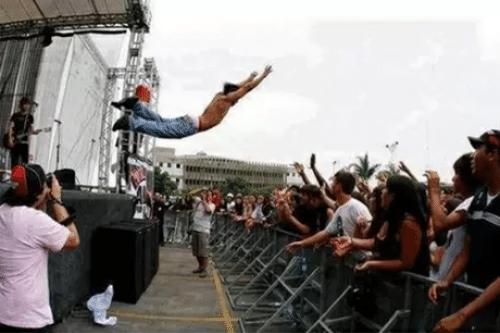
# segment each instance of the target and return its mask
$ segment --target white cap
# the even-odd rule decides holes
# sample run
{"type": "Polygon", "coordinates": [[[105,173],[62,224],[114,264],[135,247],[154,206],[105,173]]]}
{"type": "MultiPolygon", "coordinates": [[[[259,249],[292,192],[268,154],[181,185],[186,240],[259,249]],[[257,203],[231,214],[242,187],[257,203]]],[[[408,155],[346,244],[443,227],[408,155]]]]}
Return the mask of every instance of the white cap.
{"type": "Polygon", "coordinates": [[[227,197],[233,197],[235,196],[231,193],[229,193],[228,192],[227,197]]]}

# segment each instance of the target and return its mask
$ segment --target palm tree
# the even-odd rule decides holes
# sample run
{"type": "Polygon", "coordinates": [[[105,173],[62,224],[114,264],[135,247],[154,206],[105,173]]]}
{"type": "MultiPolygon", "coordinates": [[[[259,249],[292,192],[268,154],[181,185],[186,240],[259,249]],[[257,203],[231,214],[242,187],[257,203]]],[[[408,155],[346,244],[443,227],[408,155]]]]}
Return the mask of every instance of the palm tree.
{"type": "Polygon", "coordinates": [[[358,162],[356,163],[352,163],[351,165],[354,171],[359,177],[360,178],[366,181],[367,181],[374,175],[376,171],[380,166],[380,164],[370,165],[368,154],[366,152],[364,156],[358,156],[357,158],[358,162]]]}
{"type": "Polygon", "coordinates": [[[395,164],[391,163],[390,162],[387,166],[387,169],[385,170],[389,176],[399,175],[400,173],[400,169],[395,164]]]}

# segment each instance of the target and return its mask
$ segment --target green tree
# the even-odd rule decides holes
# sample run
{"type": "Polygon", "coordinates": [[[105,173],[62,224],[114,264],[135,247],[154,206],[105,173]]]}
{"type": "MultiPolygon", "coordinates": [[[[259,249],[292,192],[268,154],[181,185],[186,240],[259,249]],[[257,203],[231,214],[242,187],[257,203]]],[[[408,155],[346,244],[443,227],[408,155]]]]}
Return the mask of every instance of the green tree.
{"type": "Polygon", "coordinates": [[[240,177],[235,177],[237,178],[227,178],[224,182],[221,187],[223,194],[226,195],[229,193],[233,193],[234,196],[238,193],[247,194],[250,192],[251,188],[251,184],[246,180],[240,177]]]}
{"type": "Polygon", "coordinates": [[[154,191],[163,195],[167,198],[168,198],[175,193],[176,193],[177,189],[177,184],[171,180],[167,172],[161,173],[161,169],[159,167],[155,167],[154,170],[154,191]]]}
{"type": "Polygon", "coordinates": [[[398,175],[400,174],[400,170],[398,166],[392,163],[391,163],[389,164],[388,164],[386,169],[385,171],[389,177],[391,176],[398,175]]]}
{"type": "Polygon", "coordinates": [[[357,163],[355,163],[351,164],[355,173],[356,173],[358,177],[366,181],[373,177],[376,171],[380,166],[380,164],[377,164],[371,165],[369,160],[368,153],[364,153],[366,154],[363,156],[358,156],[357,159],[357,163]]]}

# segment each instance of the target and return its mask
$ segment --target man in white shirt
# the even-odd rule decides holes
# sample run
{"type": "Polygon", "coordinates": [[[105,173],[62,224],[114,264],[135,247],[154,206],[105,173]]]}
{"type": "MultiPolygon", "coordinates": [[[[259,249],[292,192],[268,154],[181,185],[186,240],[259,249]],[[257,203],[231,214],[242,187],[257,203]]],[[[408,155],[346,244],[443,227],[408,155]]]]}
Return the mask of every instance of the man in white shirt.
{"type": "Polygon", "coordinates": [[[359,201],[350,196],[355,186],[355,179],[353,175],[347,172],[340,171],[335,174],[333,182],[331,186],[336,202],[330,198],[322,191],[324,200],[330,207],[334,207],[336,203],[339,205],[333,217],[328,223],[325,229],[308,238],[298,241],[290,243],[287,247],[288,251],[293,253],[303,248],[306,248],[325,243],[330,237],[342,235],[346,235],[353,236],[358,219],[366,219],[366,221],[371,221],[372,217],[367,207],[359,201]]]}
{"type": "Polygon", "coordinates": [[[203,190],[201,194],[201,198],[195,197],[193,221],[192,244],[192,253],[197,258],[199,266],[193,273],[200,273],[200,277],[206,277],[208,272],[206,272],[209,250],[209,243],[212,215],[215,210],[215,204],[211,202],[211,197],[207,190],[203,190]]]}
{"type": "Polygon", "coordinates": [[[49,325],[53,324],[53,317],[49,302],[48,267],[48,257],[50,252],[57,252],[64,249],[72,250],[78,247],[80,242],[78,233],[74,221],[74,216],[70,216],[61,202],[61,188],[56,178],[52,177],[49,189],[44,171],[39,165],[30,164],[16,166],[12,170],[13,189],[8,192],[5,203],[0,206],[0,332],[25,331],[45,331],[49,325]],[[52,206],[53,218],[45,213],[48,205],[52,206]]]}

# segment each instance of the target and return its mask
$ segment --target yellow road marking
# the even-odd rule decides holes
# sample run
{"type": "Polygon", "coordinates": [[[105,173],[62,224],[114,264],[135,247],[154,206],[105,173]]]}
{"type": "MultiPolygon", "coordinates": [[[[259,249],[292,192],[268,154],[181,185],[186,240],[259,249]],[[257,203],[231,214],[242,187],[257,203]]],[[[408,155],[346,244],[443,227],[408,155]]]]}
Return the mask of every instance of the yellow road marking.
{"type": "Polygon", "coordinates": [[[231,333],[235,333],[235,328],[232,322],[238,320],[233,317],[227,302],[226,296],[223,290],[220,280],[212,261],[212,270],[214,282],[216,289],[220,307],[221,308],[222,316],[223,321],[226,328],[226,332],[231,333]]]}

